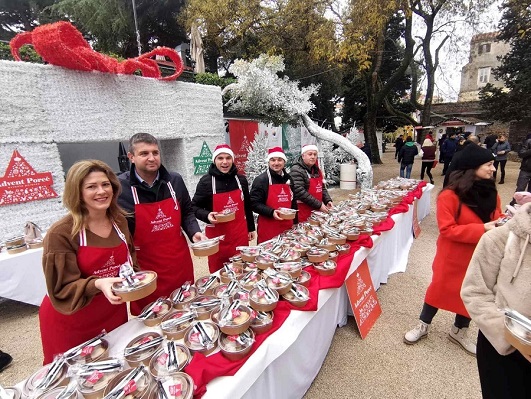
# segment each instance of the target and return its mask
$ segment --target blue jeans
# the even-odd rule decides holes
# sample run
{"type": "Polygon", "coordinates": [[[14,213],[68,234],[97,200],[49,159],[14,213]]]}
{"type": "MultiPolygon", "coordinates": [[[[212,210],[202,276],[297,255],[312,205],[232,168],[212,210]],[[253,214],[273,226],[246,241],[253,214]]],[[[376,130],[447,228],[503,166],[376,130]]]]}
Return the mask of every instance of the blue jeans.
{"type": "Polygon", "coordinates": [[[406,165],[402,163],[400,165],[400,177],[410,178],[413,164],[410,164],[406,165]],[[405,177],[404,174],[404,168],[405,170],[405,177]]]}

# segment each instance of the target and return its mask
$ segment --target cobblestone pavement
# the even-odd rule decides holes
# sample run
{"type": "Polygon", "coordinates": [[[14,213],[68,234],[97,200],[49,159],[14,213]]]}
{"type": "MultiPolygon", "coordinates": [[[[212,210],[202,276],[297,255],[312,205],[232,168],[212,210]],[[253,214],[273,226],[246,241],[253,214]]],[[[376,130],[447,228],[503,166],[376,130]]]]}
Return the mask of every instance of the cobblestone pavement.
{"type": "MultiPolygon", "coordinates": [[[[306,399],[332,397],[337,399],[361,397],[365,399],[376,398],[464,398],[473,399],[481,397],[475,360],[446,338],[453,320],[451,313],[441,311],[435,318],[429,336],[417,345],[409,346],[402,343],[403,334],[416,323],[423,301],[424,294],[431,278],[431,264],[435,251],[435,244],[438,233],[435,218],[435,200],[442,185],[441,164],[434,169],[435,188],[431,193],[432,213],[421,223],[422,233],[412,246],[406,273],[393,274],[386,285],[382,285],[378,292],[382,314],[365,340],[361,340],[353,318],[349,318],[347,326],[337,329],[331,348],[319,373],[305,396],[306,399]]],[[[0,299],[0,349],[11,354],[14,359],[12,365],[0,374],[0,386],[10,386],[27,377],[41,365],[42,359],[38,320],[38,307],[0,299]]],[[[398,176],[399,165],[393,158],[394,151],[383,154],[384,165],[374,165],[374,182],[398,176]]],[[[498,186],[503,205],[508,203],[514,190],[519,164],[509,161],[506,170],[506,184],[498,186]]],[[[195,259],[196,276],[207,274],[206,259],[195,259]]],[[[346,198],[347,192],[339,189],[331,189],[332,197],[337,201],[346,198]]],[[[418,179],[420,172],[420,162],[416,161],[411,176],[418,179]]],[[[478,329],[472,326],[471,333],[476,334],[478,329]]]]}

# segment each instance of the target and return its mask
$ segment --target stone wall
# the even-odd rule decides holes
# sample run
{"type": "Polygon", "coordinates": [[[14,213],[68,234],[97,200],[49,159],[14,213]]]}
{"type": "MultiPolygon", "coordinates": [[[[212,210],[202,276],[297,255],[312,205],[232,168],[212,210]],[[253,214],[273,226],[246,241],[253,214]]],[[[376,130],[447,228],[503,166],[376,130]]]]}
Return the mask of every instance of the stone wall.
{"type": "Polygon", "coordinates": [[[192,196],[200,176],[194,175],[193,157],[199,156],[203,142],[206,141],[211,150],[224,139],[224,129],[221,91],[219,87],[182,82],[165,82],[134,76],[74,71],[54,66],[20,62],[0,61],[0,177],[4,174],[13,150],[18,149],[21,154],[37,172],[52,172],[54,183],[53,188],[59,194],[58,198],[0,207],[0,242],[9,236],[20,232],[27,220],[33,221],[45,229],[65,213],[60,200],[64,186],[64,177],[57,143],[82,143],[126,140],[135,132],[147,132],[156,136],[161,142],[163,161],[168,169],[181,173],[192,196]]]}

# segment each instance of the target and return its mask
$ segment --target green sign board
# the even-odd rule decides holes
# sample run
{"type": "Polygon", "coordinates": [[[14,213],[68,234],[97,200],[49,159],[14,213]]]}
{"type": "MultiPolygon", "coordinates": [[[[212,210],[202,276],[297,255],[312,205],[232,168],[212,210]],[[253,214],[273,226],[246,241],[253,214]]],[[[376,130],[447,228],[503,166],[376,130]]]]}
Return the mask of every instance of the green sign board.
{"type": "Polygon", "coordinates": [[[210,166],[212,162],[212,153],[207,144],[204,140],[200,154],[198,157],[193,157],[194,168],[194,175],[203,175],[207,173],[210,166]]]}

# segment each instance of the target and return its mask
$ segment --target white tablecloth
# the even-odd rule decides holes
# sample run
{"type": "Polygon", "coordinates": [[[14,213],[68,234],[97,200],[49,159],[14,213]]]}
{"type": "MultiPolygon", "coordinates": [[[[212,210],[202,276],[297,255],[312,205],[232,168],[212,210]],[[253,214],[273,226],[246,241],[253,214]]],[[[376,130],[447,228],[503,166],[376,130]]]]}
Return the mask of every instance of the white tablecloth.
{"type": "Polygon", "coordinates": [[[46,288],[42,266],[42,248],[26,250],[21,253],[11,255],[6,252],[0,252],[0,297],[6,298],[38,306],[40,306],[42,300],[46,294],[46,288]]]}

